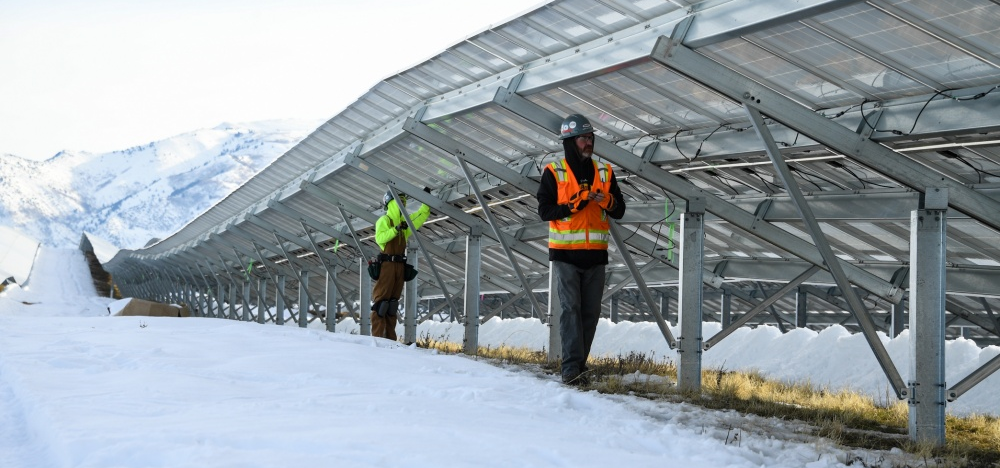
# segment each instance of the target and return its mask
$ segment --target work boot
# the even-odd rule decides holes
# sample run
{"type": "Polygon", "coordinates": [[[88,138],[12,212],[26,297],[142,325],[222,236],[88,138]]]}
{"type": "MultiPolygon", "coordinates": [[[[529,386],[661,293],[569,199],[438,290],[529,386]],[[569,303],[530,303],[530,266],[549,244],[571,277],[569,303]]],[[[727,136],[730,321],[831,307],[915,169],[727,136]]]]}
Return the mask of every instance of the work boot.
{"type": "Polygon", "coordinates": [[[589,375],[584,372],[576,373],[564,375],[562,377],[562,382],[567,385],[581,387],[587,387],[590,383],[589,375]]]}

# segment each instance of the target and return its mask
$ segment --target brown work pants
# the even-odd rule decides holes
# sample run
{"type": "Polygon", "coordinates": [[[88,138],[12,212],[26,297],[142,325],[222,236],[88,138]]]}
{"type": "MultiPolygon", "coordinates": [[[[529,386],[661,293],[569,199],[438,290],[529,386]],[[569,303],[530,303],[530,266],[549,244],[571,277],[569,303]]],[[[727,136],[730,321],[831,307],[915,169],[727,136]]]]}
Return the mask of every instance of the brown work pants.
{"type": "Polygon", "coordinates": [[[397,341],[398,337],[395,329],[397,324],[397,318],[395,315],[391,316],[379,317],[377,313],[374,310],[371,314],[371,332],[374,337],[386,338],[390,340],[397,341]]]}
{"type": "Polygon", "coordinates": [[[381,271],[374,287],[372,295],[373,307],[371,315],[371,324],[372,336],[389,339],[394,341],[398,340],[395,329],[398,319],[397,315],[379,317],[377,313],[377,305],[382,301],[387,301],[393,299],[399,300],[405,283],[404,278],[405,264],[401,262],[392,262],[384,261],[381,267],[381,271]]]}

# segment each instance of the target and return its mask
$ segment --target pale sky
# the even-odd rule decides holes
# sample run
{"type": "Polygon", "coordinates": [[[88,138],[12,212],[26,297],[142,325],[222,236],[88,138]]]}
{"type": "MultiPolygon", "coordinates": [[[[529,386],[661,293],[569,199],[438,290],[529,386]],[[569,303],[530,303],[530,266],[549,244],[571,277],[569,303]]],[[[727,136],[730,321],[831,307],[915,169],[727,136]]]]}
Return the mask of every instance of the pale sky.
{"type": "Polygon", "coordinates": [[[31,159],[48,159],[63,149],[105,153],[224,123],[287,118],[326,119],[334,116],[384,78],[417,64],[465,38],[540,5],[544,0],[463,1],[441,0],[0,0],[0,152],[31,159]]]}

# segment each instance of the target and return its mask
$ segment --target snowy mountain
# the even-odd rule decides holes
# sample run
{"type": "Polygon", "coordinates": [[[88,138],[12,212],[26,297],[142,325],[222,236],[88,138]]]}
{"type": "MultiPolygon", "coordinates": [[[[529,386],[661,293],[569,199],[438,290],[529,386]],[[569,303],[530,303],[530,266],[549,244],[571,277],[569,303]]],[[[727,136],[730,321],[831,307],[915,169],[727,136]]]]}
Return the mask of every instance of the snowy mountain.
{"type": "Polygon", "coordinates": [[[89,232],[122,248],[141,248],[152,238],[162,238],[171,234],[238,187],[318,127],[323,122],[312,120],[281,120],[239,124],[226,123],[213,128],[194,131],[144,145],[109,153],[61,152],[46,161],[33,161],[6,154],[0,154],[0,226],[9,226],[51,247],[76,247],[82,232],[89,232]]]}

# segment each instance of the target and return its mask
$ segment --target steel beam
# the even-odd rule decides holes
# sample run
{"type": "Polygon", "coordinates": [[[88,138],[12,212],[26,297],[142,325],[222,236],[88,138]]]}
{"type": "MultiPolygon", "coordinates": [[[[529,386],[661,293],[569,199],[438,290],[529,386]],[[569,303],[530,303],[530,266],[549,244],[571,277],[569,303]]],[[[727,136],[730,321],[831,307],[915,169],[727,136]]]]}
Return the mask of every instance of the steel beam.
{"type": "MultiPolygon", "coordinates": [[[[473,175],[466,162],[460,158],[456,159],[475,195],[484,215],[496,238],[500,244],[524,290],[529,291],[529,283],[524,274],[519,263],[501,230],[494,216],[490,207],[483,196],[479,188],[475,182],[473,175]]],[[[542,309],[533,294],[525,294],[532,305],[533,313],[541,314],[542,309]]],[[[476,247],[481,249],[481,234],[478,234],[476,247]]],[[[479,292],[478,275],[475,290],[479,292]]],[[[468,294],[469,289],[467,281],[466,294],[468,294]]],[[[480,228],[474,228],[477,232],[481,232],[480,228]]]]}
{"type": "MultiPolygon", "coordinates": [[[[419,299],[417,284],[416,280],[404,283],[404,307],[405,315],[403,316],[404,324],[404,330],[403,339],[404,343],[409,344],[416,342],[416,319],[417,303],[419,299]]],[[[407,249],[409,260],[413,267],[419,269],[419,257],[415,255],[415,251],[412,247],[407,249]]],[[[449,299],[449,306],[452,307],[452,316],[454,316],[455,310],[449,299]]],[[[394,194],[398,204],[398,195],[394,194]]]]}
{"type": "MultiPolygon", "coordinates": [[[[464,327],[463,350],[465,354],[475,356],[478,352],[478,336],[480,312],[480,284],[479,279],[481,272],[481,245],[482,232],[473,227],[467,238],[464,298],[465,322],[464,327]]],[[[529,286],[525,281],[524,288],[528,291],[529,286]]],[[[484,210],[489,209],[485,205],[484,210]]]]}
{"type": "MultiPolygon", "coordinates": [[[[335,300],[338,295],[344,297],[345,301],[345,305],[350,313],[354,313],[353,307],[348,303],[345,294],[341,291],[336,279],[337,279],[336,272],[339,265],[332,265],[328,263],[319,252],[325,252],[320,248],[310,232],[306,224],[302,221],[301,225],[309,241],[312,250],[320,259],[325,271],[327,279],[326,288],[326,298],[328,302],[331,297],[335,300]],[[333,291],[328,290],[332,287],[333,291]]],[[[332,331],[329,324],[327,324],[327,329],[332,331]]]]}
{"type": "MultiPolygon", "coordinates": [[[[552,262],[550,260],[549,265],[548,286],[549,298],[546,318],[544,322],[549,329],[549,338],[547,360],[550,363],[556,363],[560,362],[562,345],[559,323],[561,314],[561,302],[558,294],[553,292],[558,290],[558,280],[555,274],[552,262]]],[[[611,223],[613,233],[614,223],[611,223]]]]}
{"type": "MultiPolygon", "coordinates": [[[[595,153],[619,166],[639,175],[644,179],[685,200],[704,197],[706,204],[706,211],[712,213],[745,232],[816,265],[824,266],[824,260],[813,245],[765,221],[758,219],[754,215],[723,200],[695,186],[689,181],[636,157],[627,150],[599,137],[595,141],[595,153]]],[[[502,87],[495,98],[496,103],[531,122],[556,134],[563,118],[502,87]]],[[[838,260],[851,282],[892,302],[897,302],[903,293],[900,289],[854,265],[838,260]]]]}
{"type": "Polygon", "coordinates": [[[808,325],[808,293],[800,287],[796,289],[795,327],[799,328],[806,328],[808,325]]]}
{"type": "Polygon", "coordinates": [[[680,335],[677,340],[679,357],[677,367],[678,389],[686,391],[700,392],[701,388],[702,329],[703,315],[702,310],[703,298],[702,294],[703,290],[702,279],[704,248],[704,204],[702,199],[693,199],[687,201],[687,210],[681,215],[680,282],[678,289],[678,320],[680,327],[680,335]]]}
{"type": "Polygon", "coordinates": [[[940,446],[945,443],[945,301],[946,223],[945,212],[948,206],[949,190],[928,187],[926,201],[922,209],[913,211],[911,223],[910,280],[910,363],[909,428],[909,437],[914,441],[940,446]]]}
{"type": "Polygon", "coordinates": [[[981,382],[1000,369],[1000,354],[991,359],[952,387],[948,391],[948,402],[954,401],[977,384],[981,382]]]}
{"type": "Polygon", "coordinates": [[[905,324],[907,320],[906,316],[906,311],[902,301],[900,304],[891,304],[890,313],[891,321],[888,334],[889,338],[894,338],[896,337],[905,330],[905,324]]]}
{"type": "Polygon", "coordinates": [[[796,180],[792,175],[777,146],[763,122],[763,117],[753,105],[747,104],[745,108],[752,125],[764,144],[768,155],[786,190],[796,207],[804,224],[823,260],[825,267],[831,274],[857,320],[870,347],[896,393],[898,398],[906,397],[905,384],[877,334],[869,312],[852,287],[840,261],[833,251],[811,209],[805,200],[796,180]]]}
{"type": "Polygon", "coordinates": [[[749,311],[741,316],[719,332],[704,342],[704,350],[709,349],[751,320],[755,316],[801,284],[819,270],[819,266],[811,265],[807,270],[775,292],[760,302],[749,311]]]}
{"type": "Polygon", "coordinates": [[[276,291],[275,314],[274,324],[278,325],[284,325],[286,304],[284,292],[285,288],[285,276],[279,273],[274,280],[276,291]]]}
{"type": "MultiPolygon", "coordinates": [[[[377,222],[378,216],[368,212],[360,212],[352,210],[363,210],[363,208],[343,200],[319,186],[309,183],[304,183],[300,186],[309,194],[328,203],[341,207],[367,221],[373,226],[377,222]]],[[[457,213],[470,216],[435,197],[426,194],[419,189],[409,186],[420,194],[411,196],[428,205],[436,211],[448,210],[444,214],[451,216],[457,213]]],[[[448,264],[457,269],[461,269],[465,260],[455,258],[455,255],[430,242],[426,247],[435,258],[448,264]]],[[[489,275],[483,278],[487,282],[509,292],[515,292],[520,288],[489,275]]],[[[379,179],[381,183],[390,184],[391,178],[379,179]]]]}
{"type": "MultiPolygon", "coordinates": [[[[742,75],[703,56],[667,37],[660,37],[651,54],[652,59],[737,102],[754,108],[787,126],[846,156],[854,161],[917,191],[922,191],[927,187],[940,187],[949,189],[949,206],[996,230],[1000,230],[1000,202],[969,188],[963,183],[934,173],[925,166],[886,147],[870,140],[846,128],[774,91],[767,88],[742,75]]],[[[869,287],[859,284],[863,288],[878,293],[869,287]]]]}
{"type": "MultiPolygon", "coordinates": [[[[537,193],[539,186],[539,182],[495,161],[463,143],[457,141],[439,132],[420,122],[410,118],[403,127],[404,130],[425,141],[455,156],[458,160],[470,163],[497,177],[524,192],[532,194],[537,193]]],[[[606,292],[605,296],[612,294],[642,275],[632,274],[626,281],[606,292]]],[[[714,286],[721,286],[721,279],[710,273],[703,275],[707,284],[714,286]]],[[[651,251],[652,243],[645,242],[635,246],[642,251],[651,251]]],[[[656,257],[657,260],[676,269],[677,267],[661,257],[656,257]]],[[[650,268],[654,265],[646,264],[642,270],[650,268]]],[[[536,224],[543,225],[548,224],[543,222],[536,224]]],[[[627,252],[624,248],[620,251],[627,252]]],[[[538,305],[533,303],[533,308],[538,305]]],[[[474,185],[469,181],[470,186],[474,185]]]]}
{"type": "MultiPolygon", "coordinates": [[[[237,252],[241,252],[245,255],[252,258],[255,254],[263,267],[266,274],[275,285],[276,292],[276,296],[280,297],[282,305],[290,301],[286,301],[283,279],[279,289],[276,276],[280,274],[284,276],[281,272],[286,270],[294,275],[293,265],[284,266],[280,266],[271,261],[266,258],[258,245],[258,240],[246,231],[235,226],[230,226],[228,232],[243,238],[250,242],[253,248],[252,252],[246,251],[234,244],[225,241],[222,237],[217,235],[209,236],[208,242],[219,242],[233,249],[237,252]]],[[[276,309],[275,314],[275,321],[277,322],[277,315],[278,311],[276,309]]],[[[280,252],[281,248],[274,248],[280,252]]],[[[282,324],[283,322],[283,311],[282,313],[282,324]]]]}
{"type": "MultiPolygon", "coordinates": [[[[423,238],[413,223],[409,213],[406,211],[405,206],[396,190],[390,184],[389,191],[396,202],[400,212],[407,225],[412,227],[411,236],[417,240],[417,244],[442,291],[451,309],[453,320],[458,311],[452,297],[447,288],[440,273],[428,251],[425,247],[423,238]]],[[[416,302],[414,298],[412,311],[414,326],[415,328],[416,302]]],[[[416,342],[414,328],[414,339],[408,342],[416,342]]],[[[416,292],[415,286],[412,291],[416,292]]],[[[407,303],[411,302],[408,297],[407,303]]],[[[407,318],[409,321],[409,314],[407,318]]]]}
{"type": "MultiPolygon", "coordinates": [[[[308,293],[309,280],[310,270],[304,268],[299,271],[299,275],[298,324],[300,328],[306,328],[308,325],[308,312],[310,305],[312,302],[308,293]]],[[[317,313],[318,311],[318,303],[317,305],[317,313]]]]}
{"type": "Polygon", "coordinates": [[[724,290],[722,298],[722,302],[720,316],[721,314],[720,320],[721,324],[724,329],[730,327],[732,322],[731,304],[732,302],[732,294],[731,290],[724,290]]]}
{"type": "Polygon", "coordinates": [[[612,295],[609,300],[609,318],[612,323],[617,323],[620,321],[619,314],[618,295],[612,295]]]}
{"type": "Polygon", "coordinates": [[[273,235],[278,246],[282,251],[283,255],[288,262],[290,268],[295,277],[299,282],[298,314],[291,314],[291,303],[288,304],[290,313],[293,319],[297,317],[299,325],[304,328],[304,315],[308,309],[312,304],[318,304],[318,302],[314,301],[308,291],[308,275],[309,269],[303,266],[297,267],[293,259],[294,258],[283,246],[277,233],[273,231],[273,235]]]}
{"type": "MultiPolygon", "coordinates": [[[[660,331],[671,349],[677,349],[677,341],[673,336],[664,318],[660,313],[652,296],[640,272],[627,248],[621,235],[618,230],[618,224],[613,220],[609,218],[609,231],[616,246],[622,256],[623,260],[631,273],[647,306],[654,317],[660,331]]],[[[558,294],[552,294],[550,288],[550,300],[558,300],[558,294]]]]}
{"type": "Polygon", "coordinates": [[[269,307],[266,301],[267,283],[267,279],[261,276],[258,280],[257,314],[256,321],[259,324],[265,324],[269,314],[270,316],[269,307]]]}
{"type": "Polygon", "coordinates": [[[361,257],[358,262],[359,286],[359,307],[360,335],[371,336],[371,323],[372,289],[371,279],[367,270],[367,259],[361,257]]]}

